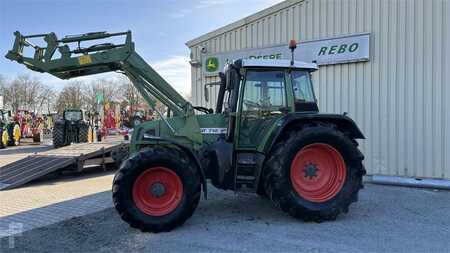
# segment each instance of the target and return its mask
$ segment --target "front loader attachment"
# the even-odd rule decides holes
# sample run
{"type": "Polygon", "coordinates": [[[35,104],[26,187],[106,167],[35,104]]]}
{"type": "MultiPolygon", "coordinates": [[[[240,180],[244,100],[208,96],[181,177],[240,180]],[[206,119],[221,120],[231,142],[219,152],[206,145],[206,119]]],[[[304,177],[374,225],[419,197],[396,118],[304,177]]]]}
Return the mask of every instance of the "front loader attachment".
{"type": "Polygon", "coordinates": [[[134,50],[134,45],[130,31],[116,33],[98,32],[66,36],[59,40],[54,33],[31,35],[25,36],[18,31],[14,33],[15,37],[13,48],[6,54],[6,58],[17,62],[34,71],[49,73],[61,79],[67,79],[113,71],[119,71],[127,76],[138,90],[149,105],[155,110],[155,98],[168,107],[174,116],[182,116],[186,123],[181,127],[176,128],[163,119],[165,123],[172,132],[173,136],[186,138],[195,143],[202,143],[202,137],[194,112],[194,107],[186,100],[166,81],[134,50]],[[115,36],[113,43],[124,37],[124,42],[120,44],[104,43],[104,40],[115,36]],[[46,42],[46,46],[35,45],[30,41],[41,38],[46,42]],[[34,49],[34,55],[25,55],[27,46],[34,49]]]}
{"type": "Polygon", "coordinates": [[[19,31],[14,32],[15,40],[12,50],[8,51],[6,58],[17,62],[23,64],[28,68],[34,71],[49,73],[59,78],[64,79],[106,72],[119,70],[120,68],[117,63],[125,60],[134,50],[134,45],[131,39],[131,31],[116,33],[97,32],[78,35],[67,36],[59,40],[54,33],[32,35],[28,36],[24,36],[19,31]],[[116,36],[126,36],[125,43],[116,45],[111,43],[106,43],[85,47],[81,47],[81,42],[108,38],[116,36]],[[47,44],[46,48],[35,45],[28,40],[32,38],[42,38],[47,44]],[[35,52],[32,57],[23,55],[25,46],[34,48],[35,52]],[[77,47],[71,51],[69,43],[76,43],[77,47]],[[58,50],[60,56],[59,58],[55,55],[58,50]]]}
{"type": "Polygon", "coordinates": [[[6,54],[6,58],[25,65],[29,69],[39,72],[46,72],[62,79],[67,79],[78,77],[113,71],[120,71],[127,75],[149,104],[154,106],[155,102],[151,97],[156,98],[164,104],[177,115],[193,114],[193,107],[141,57],[135,52],[132,40],[131,31],[115,33],[99,32],[95,32],[78,35],[71,35],[58,39],[54,33],[31,35],[26,36],[17,31],[14,33],[15,41],[12,49],[6,54]],[[116,36],[115,41],[121,37],[125,37],[124,42],[120,44],[108,43],[98,43],[98,40],[102,40],[116,36]],[[42,46],[34,45],[29,39],[41,38],[46,42],[46,46],[42,46]],[[34,55],[30,56],[24,54],[24,49],[31,46],[34,50],[34,55]],[[90,45],[82,47],[86,43],[90,45]]]}

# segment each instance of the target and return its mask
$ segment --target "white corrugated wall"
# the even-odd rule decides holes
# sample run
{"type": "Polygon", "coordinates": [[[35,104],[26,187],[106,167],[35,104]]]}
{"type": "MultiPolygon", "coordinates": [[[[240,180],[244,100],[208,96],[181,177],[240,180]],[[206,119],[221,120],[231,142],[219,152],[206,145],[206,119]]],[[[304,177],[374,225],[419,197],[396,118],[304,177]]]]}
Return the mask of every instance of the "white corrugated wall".
{"type": "MultiPolygon", "coordinates": [[[[428,178],[441,178],[450,179],[450,42],[450,0],[306,0],[304,1],[287,1],[219,30],[195,40],[196,45],[190,44],[193,59],[204,61],[200,52],[200,47],[206,47],[209,54],[249,48],[264,47],[287,42],[293,38],[300,41],[330,37],[354,33],[371,32],[370,62],[322,66],[319,71],[313,74],[320,110],[324,112],[338,113],[347,112],[362,129],[368,139],[360,142],[366,157],[365,164],[369,174],[395,175],[428,178]]],[[[203,83],[216,81],[217,77],[203,77],[201,68],[192,67],[192,92],[193,104],[214,106],[217,89],[210,89],[210,103],[204,103],[203,83]]]]}

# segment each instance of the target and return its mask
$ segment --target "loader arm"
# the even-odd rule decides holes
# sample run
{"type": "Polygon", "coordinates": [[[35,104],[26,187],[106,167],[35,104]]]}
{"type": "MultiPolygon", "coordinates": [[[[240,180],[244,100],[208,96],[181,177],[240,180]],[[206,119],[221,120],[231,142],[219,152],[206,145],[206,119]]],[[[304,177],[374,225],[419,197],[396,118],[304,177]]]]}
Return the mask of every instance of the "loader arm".
{"type": "Polygon", "coordinates": [[[13,48],[6,54],[6,58],[17,62],[34,71],[49,73],[61,79],[68,79],[113,71],[125,73],[149,105],[155,109],[155,98],[168,107],[176,116],[181,116],[189,123],[190,128],[183,127],[175,130],[167,121],[163,119],[164,123],[168,126],[175,136],[184,137],[196,143],[202,143],[200,129],[194,115],[194,107],[186,100],[145,61],[135,50],[135,46],[132,38],[131,31],[117,33],[97,32],[67,36],[59,40],[55,33],[41,34],[25,36],[16,30],[13,48]],[[125,41],[121,44],[105,43],[98,43],[98,40],[104,40],[112,37],[116,40],[125,37],[125,41]],[[46,42],[46,46],[35,45],[29,41],[40,37],[46,42]],[[24,55],[25,47],[33,47],[35,52],[32,57],[24,55]],[[84,43],[90,44],[84,48],[80,45],[84,43]],[[58,50],[59,55],[55,55],[58,50]]]}
{"type": "MultiPolygon", "coordinates": [[[[67,36],[59,40],[54,33],[25,36],[18,31],[13,34],[16,36],[13,48],[6,54],[6,58],[22,64],[33,71],[49,73],[61,79],[69,79],[78,77],[113,71],[123,71],[128,77],[132,76],[136,79],[142,79],[144,82],[132,83],[142,92],[150,94],[167,106],[172,111],[177,115],[181,116],[193,113],[193,107],[139,55],[135,52],[132,40],[131,31],[116,33],[97,32],[71,36],[67,36]],[[125,36],[125,42],[121,44],[105,43],[93,45],[86,47],[81,47],[82,42],[104,39],[117,36],[125,36]],[[28,39],[42,37],[47,44],[46,48],[32,44],[28,39]],[[25,47],[33,47],[35,51],[34,56],[30,57],[23,55],[23,51],[25,47]],[[74,43],[78,45],[74,50],[68,46],[74,43]],[[59,51],[61,57],[56,57],[56,51],[59,51]]],[[[151,97],[143,94],[147,103],[153,104],[151,97]]]]}

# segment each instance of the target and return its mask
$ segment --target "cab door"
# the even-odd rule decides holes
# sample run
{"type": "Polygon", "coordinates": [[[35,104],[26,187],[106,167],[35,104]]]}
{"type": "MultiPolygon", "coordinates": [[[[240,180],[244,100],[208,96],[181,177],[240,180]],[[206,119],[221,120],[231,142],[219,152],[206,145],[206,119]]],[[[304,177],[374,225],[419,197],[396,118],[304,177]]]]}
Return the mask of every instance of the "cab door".
{"type": "Polygon", "coordinates": [[[238,117],[236,133],[237,150],[261,150],[276,121],[292,109],[288,106],[289,103],[287,94],[286,73],[285,69],[250,69],[246,70],[246,74],[241,87],[241,95],[239,100],[238,113],[238,117]]]}

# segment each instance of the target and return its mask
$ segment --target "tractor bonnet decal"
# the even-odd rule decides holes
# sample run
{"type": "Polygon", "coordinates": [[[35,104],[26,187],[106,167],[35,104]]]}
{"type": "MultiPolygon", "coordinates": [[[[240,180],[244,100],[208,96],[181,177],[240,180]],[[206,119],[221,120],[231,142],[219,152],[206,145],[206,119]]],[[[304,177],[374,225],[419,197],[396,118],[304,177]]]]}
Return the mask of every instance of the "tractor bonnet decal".
{"type": "Polygon", "coordinates": [[[225,134],[227,130],[226,128],[201,128],[201,134],[225,134]]]}

